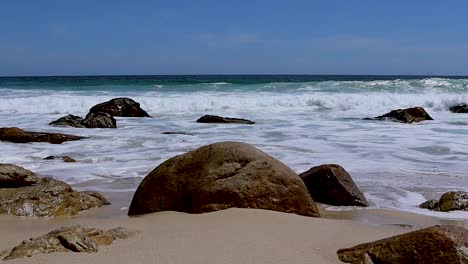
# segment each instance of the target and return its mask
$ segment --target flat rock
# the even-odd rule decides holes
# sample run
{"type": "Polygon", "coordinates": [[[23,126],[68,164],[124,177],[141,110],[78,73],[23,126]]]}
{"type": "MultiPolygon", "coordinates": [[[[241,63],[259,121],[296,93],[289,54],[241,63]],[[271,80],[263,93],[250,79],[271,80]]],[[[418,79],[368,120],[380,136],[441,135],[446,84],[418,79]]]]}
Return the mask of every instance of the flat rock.
{"type": "Polygon", "coordinates": [[[373,118],[375,120],[387,120],[400,122],[407,123],[412,123],[419,122],[427,120],[433,120],[433,118],[421,107],[412,107],[414,108],[400,109],[394,110],[384,115],[373,118]]]}
{"type": "Polygon", "coordinates": [[[236,142],[222,142],[209,145],[170,159],[166,161],[153,170],[140,184],[134,196],[129,209],[129,215],[136,215],[162,211],[175,211],[191,213],[201,213],[215,211],[233,207],[266,209],[308,216],[319,216],[319,212],[300,177],[284,164],[252,146],[248,144],[236,142]]]}
{"type": "Polygon", "coordinates": [[[228,123],[247,124],[255,124],[255,122],[250,120],[237,118],[223,117],[218,116],[214,115],[206,115],[201,117],[195,122],[202,123],[228,123]]]}
{"type": "Polygon", "coordinates": [[[423,203],[419,205],[419,207],[436,211],[449,212],[447,211],[461,210],[468,211],[468,192],[458,191],[450,191],[452,192],[447,192],[442,195],[439,200],[430,200],[423,203]]]}
{"type": "Polygon", "coordinates": [[[362,193],[356,185],[347,171],[339,165],[335,164],[326,164],[314,167],[300,175],[313,199],[317,202],[338,206],[368,206],[368,202],[362,193]]]}
{"type": "Polygon", "coordinates": [[[89,112],[97,113],[98,112],[104,112],[110,114],[111,116],[126,117],[150,117],[150,115],[140,107],[140,104],[129,98],[115,98],[105,102],[101,103],[92,107],[89,112]]]}
{"type": "Polygon", "coordinates": [[[122,227],[107,230],[103,230],[94,228],[89,228],[78,225],[74,226],[64,227],[52,231],[42,236],[24,241],[19,245],[10,250],[5,251],[0,255],[4,260],[8,260],[18,258],[30,257],[37,254],[44,254],[56,252],[83,252],[92,253],[98,251],[99,246],[105,246],[110,245],[115,239],[125,239],[130,237],[136,232],[132,232],[122,227]]]}
{"type": "Polygon", "coordinates": [[[161,134],[168,135],[188,135],[192,136],[196,134],[192,133],[186,132],[179,131],[181,132],[177,131],[170,131],[166,132],[162,132],[161,134]]]}
{"type": "Polygon", "coordinates": [[[83,119],[82,117],[69,114],[69,115],[62,117],[56,120],[49,123],[49,125],[56,126],[68,126],[73,127],[82,128],[86,127],[82,124],[83,119]]]}
{"type": "Polygon", "coordinates": [[[68,156],[48,156],[44,158],[44,160],[48,160],[61,159],[65,162],[76,162],[76,160],[68,156]]]}
{"type": "Polygon", "coordinates": [[[22,186],[12,185],[15,187],[0,187],[0,214],[10,214],[20,216],[38,217],[66,215],[74,215],[81,211],[110,204],[100,193],[94,192],[77,192],[73,190],[71,186],[64,182],[47,177],[41,178],[29,171],[22,171],[7,164],[0,167],[6,167],[7,172],[13,170],[17,171],[21,175],[27,175],[22,178],[30,178],[30,181],[21,181],[22,186]]]}
{"type": "Polygon", "coordinates": [[[40,142],[46,142],[54,144],[60,144],[67,141],[73,141],[83,139],[83,137],[72,135],[56,133],[51,133],[31,132],[25,131],[19,128],[13,127],[7,128],[0,128],[0,141],[7,141],[17,143],[40,142]]]}
{"type": "Polygon", "coordinates": [[[452,264],[464,264],[468,263],[468,230],[455,226],[434,226],[428,228],[360,245],[351,248],[341,249],[337,252],[339,258],[342,262],[358,264],[378,264],[397,263],[402,264],[425,263],[452,264]]]}
{"type": "Polygon", "coordinates": [[[9,164],[0,164],[0,188],[15,188],[19,187],[30,186],[37,183],[41,179],[32,172],[21,167],[9,164]]]}
{"type": "Polygon", "coordinates": [[[465,103],[460,103],[462,104],[455,105],[450,107],[449,110],[454,113],[468,113],[468,105],[465,103]]]}
{"type": "Polygon", "coordinates": [[[117,128],[116,121],[114,117],[108,113],[104,112],[90,112],[81,123],[84,127],[89,128],[117,128]]]}

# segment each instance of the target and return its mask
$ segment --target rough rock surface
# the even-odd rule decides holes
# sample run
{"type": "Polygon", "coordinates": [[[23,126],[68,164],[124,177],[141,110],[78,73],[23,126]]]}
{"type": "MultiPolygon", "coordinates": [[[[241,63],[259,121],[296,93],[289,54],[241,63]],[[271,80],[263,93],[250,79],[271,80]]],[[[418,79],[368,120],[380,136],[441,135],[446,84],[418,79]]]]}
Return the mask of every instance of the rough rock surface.
{"type": "Polygon", "coordinates": [[[28,186],[35,184],[41,179],[36,176],[33,172],[17,166],[9,164],[0,164],[0,188],[14,188],[28,186]]]}
{"type": "Polygon", "coordinates": [[[50,133],[30,132],[14,127],[8,128],[0,128],[0,141],[7,141],[17,143],[40,142],[48,142],[54,144],[60,144],[67,141],[73,141],[83,139],[84,137],[77,136],[57,133],[50,133]]]}
{"type": "Polygon", "coordinates": [[[255,122],[250,120],[237,118],[222,117],[214,115],[206,115],[201,117],[195,122],[202,123],[229,123],[248,124],[254,124],[255,122]]]}
{"type": "Polygon", "coordinates": [[[465,103],[460,103],[462,104],[455,105],[450,107],[449,110],[454,113],[468,113],[468,105],[465,103]]]}
{"type": "Polygon", "coordinates": [[[463,210],[468,211],[468,192],[458,191],[448,192],[443,194],[438,201],[436,200],[430,200],[419,205],[418,207],[432,210],[445,212],[449,211],[458,210],[463,210]]]}
{"type": "Polygon", "coordinates": [[[376,117],[373,119],[380,120],[389,120],[407,123],[419,122],[427,120],[433,120],[433,118],[429,116],[429,114],[421,107],[412,107],[414,108],[400,109],[394,110],[384,115],[376,117]]]}
{"type": "Polygon", "coordinates": [[[85,252],[90,253],[97,252],[99,246],[106,246],[112,244],[113,241],[117,239],[126,239],[133,235],[136,232],[131,232],[122,227],[106,230],[102,230],[94,228],[89,228],[78,225],[74,226],[64,227],[54,230],[43,236],[26,240],[19,245],[10,250],[4,251],[0,255],[4,260],[8,260],[18,258],[30,257],[37,254],[45,254],[55,252],[85,252]]]}
{"type": "Polygon", "coordinates": [[[333,164],[326,164],[314,167],[300,175],[313,199],[317,202],[339,206],[368,206],[368,202],[345,169],[339,165],[333,164]]]}
{"type": "Polygon", "coordinates": [[[65,162],[76,162],[76,160],[68,156],[49,156],[45,158],[44,159],[44,160],[48,160],[61,159],[65,162]]]}
{"type": "Polygon", "coordinates": [[[0,184],[0,214],[11,214],[19,216],[41,217],[46,216],[73,215],[81,211],[110,204],[102,195],[96,192],[77,192],[72,189],[70,185],[52,178],[40,178],[31,172],[15,166],[6,164],[0,166],[0,171],[5,171],[1,175],[12,175],[11,178],[18,177],[14,175],[20,175],[26,180],[20,181],[20,185],[6,184],[6,187],[0,184]],[[12,173],[13,170],[17,173],[12,173]]]}
{"type": "Polygon", "coordinates": [[[141,182],[134,196],[129,209],[129,215],[135,215],[163,211],[177,211],[191,213],[200,213],[220,210],[233,207],[266,209],[309,216],[319,216],[319,212],[300,177],[285,165],[263,152],[248,144],[236,142],[222,142],[206,146],[168,160],[157,167],[141,182]]]}
{"type": "Polygon", "coordinates": [[[460,227],[452,226],[434,226],[428,228],[400,235],[377,241],[363,244],[351,248],[339,249],[337,253],[340,260],[347,263],[362,264],[378,264],[397,263],[402,264],[425,263],[452,264],[464,264],[468,263],[468,230],[460,227]]]}
{"type": "Polygon", "coordinates": [[[150,117],[150,115],[140,107],[140,104],[129,98],[114,98],[109,101],[101,103],[92,107],[89,112],[91,113],[104,112],[109,114],[113,116],[126,117],[150,117]]]}
{"type": "Polygon", "coordinates": [[[56,126],[69,126],[74,127],[83,128],[86,126],[82,125],[83,118],[82,117],[69,114],[69,115],[62,117],[56,120],[49,123],[49,125],[56,126]]]}
{"type": "Polygon", "coordinates": [[[115,118],[111,115],[107,113],[103,112],[90,112],[81,123],[87,128],[117,128],[116,122],[115,118]]]}

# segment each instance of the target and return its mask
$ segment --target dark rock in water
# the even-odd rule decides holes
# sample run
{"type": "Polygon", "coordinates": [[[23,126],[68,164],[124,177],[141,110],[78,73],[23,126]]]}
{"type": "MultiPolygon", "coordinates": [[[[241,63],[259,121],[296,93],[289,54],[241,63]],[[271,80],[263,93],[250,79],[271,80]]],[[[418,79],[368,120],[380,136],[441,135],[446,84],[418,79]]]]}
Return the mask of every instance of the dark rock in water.
{"type": "Polygon", "coordinates": [[[46,160],[61,159],[65,162],[76,162],[76,160],[68,156],[49,156],[43,159],[46,160]]]}
{"type": "Polygon", "coordinates": [[[103,112],[107,113],[113,116],[126,117],[150,117],[150,115],[140,107],[140,104],[129,98],[115,98],[111,100],[94,106],[90,109],[90,113],[103,112]]]}
{"type": "Polygon", "coordinates": [[[188,135],[192,136],[196,134],[185,132],[163,132],[160,134],[171,135],[188,135]]]}
{"type": "Polygon", "coordinates": [[[162,211],[175,211],[191,213],[201,213],[215,211],[233,207],[266,209],[308,216],[319,216],[319,212],[300,177],[284,164],[252,146],[248,144],[236,142],[223,142],[205,146],[182,155],[177,156],[166,161],[153,170],[140,184],[135,193],[129,209],[128,215],[136,215],[162,211]]]}
{"type": "Polygon", "coordinates": [[[254,124],[255,122],[249,120],[236,118],[223,117],[212,115],[206,115],[201,117],[195,122],[202,123],[229,123],[248,124],[254,124]]]}
{"type": "Polygon", "coordinates": [[[18,258],[30,257],[37,254],[44,254],[56,252],[85,252],[90,253],[97,252],[99,246],[106,246],[112,244],[113,241],[117,239],[125,239],[131,237],[136,232],[132,232],[122,227],[107,230],[103,230],[94,228],[89,228],[78,225],[74,226],[64,227],[54,230],[42,236],[24,241],[19,245],[10,250],[3,252],[1,256],[4,260],[8,260],[18,258]]]}
{"type": "Polygon", "coordinates": [[[465,103],[460,103],[462,104],[455,105],[450,107],[449,110],[454,113],[468,113],[468,105],[465,103]]]}
{"type": "Polygon", "coordinates": [[[402,264],[425,263],[450,264],[464,264],[468,263],[468,230],[455,226],[434,226],[428,228],[396,236],[369,243],[362,244],[351,248],[341,249],[337,252],[339,259],[343,262],[357,264],[378,264],[397,263],[402,264]]]}
{"type": "Polygon", "coordinates": [[[418,207],[432,210],[445,212],[449,211],[458,210],[463,210],[468,211],[468,192],[458,191],[448,192],[443,194],[438,201],[436,200],[430,200],[419,205],[418,207]]]}
{"type": "Polygon", "coordinates": [[[102,195],[96,192],[76,192],[69,185],[64,182],[47,177],[43,178],[38,177],[32,172],[25,170],[23,171],[12,165],[2,165],[1,168],[6,168],[6,175],[11,175],[12,170],[23,176],[26,180],[20,181],[19,185],[12,184],[0,185],[0,214],[11,214],[19,216],[28,216],[32,217],[45,216],[73,215],[81,211],[110,204],[102,195]]]}
{"type": "Polygon", "coordinates": [[[107,113],[103,112],[90,112],[90,114],[89,112],[83,121],[82,120],[82,125],[83,125],[87,128],[117,128],[115,118],[111,115],[107,113]]]}
{"type": "Polygon", "coordinates": [[[65,116],[58,119],[49,123],[49,125],[56,126],[69,126],[73,127],[84,128],[85,126],[81,123],[83,120],[83,118],[78,116],[72,115],[71,114],[66,116],[65,116]]]}
{"type": "Polygon", "coordinates": [[[421,107],[413,107],[415,108],[411,108],[394,110],[384,115],[373,118],[375,120],[387,120],[396,121],[400,122],[407,123],[419,122],[427,120],[433,120],[425,110],[421,107]]]}
{"type": "Polygon", "coordinates": [[[338,165],[334,164],[326,164],[324,165],[316,166],[305,172],[300,174],[300,175],[313,199],[317,202],[339,206],[368,206],[368,202],[345,169],[338,165]]]}
{"type": "Polygon", "coordinates": [[[73,141],[83,139],[84,137],[77,136],[57,133],[50,133],[30,132],[14,127],[8,128],[0,128],[0,141],[7,141],[17,143],[40,142],[48,142],[54,144],[60,144],[67,141],[73,141]]]}
{"type": "Polygon", "coordinates": [[[21,167],[9,164],[0,164],[0,188],[14,188],[28,186],[36,184],[41,179],[32,172],[21,167]]]}

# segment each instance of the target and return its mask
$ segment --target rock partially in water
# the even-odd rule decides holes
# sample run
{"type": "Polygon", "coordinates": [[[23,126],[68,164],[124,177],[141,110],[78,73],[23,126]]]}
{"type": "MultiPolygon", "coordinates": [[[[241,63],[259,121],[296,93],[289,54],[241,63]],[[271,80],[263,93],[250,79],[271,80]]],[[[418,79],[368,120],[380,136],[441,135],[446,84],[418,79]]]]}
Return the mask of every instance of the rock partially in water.
{"type": "Polygon", "coordinates": [[[103,112],[90,112],[81,123],[87,128],[117,128],[116,122],[115,118],[111,115],[107,113],[103,112]]]}
{"type": "Polygon", "coordinates": [[[115,239],[125,239],[131,237],[135,232],[129,231],[123,227],[119,227],[107,230],[103,230],[95,228],[90,228],[77,225],[76,226],[64,227],[54,230],[45,235],[36,238],[32,238],[24,241],[19,245],[10,250],[6,251],[1,254],[4,260],[8,260],[18,258],[30,257],[37,254],[44,254],[56,252],[83,252],[90,253],[97,252],[99,247],[110,245],[115,239]]]}
{"type": "Polygon", "coordinates": [[[20,175],[23,180],[12,183],[7,180],[5,186],[0,185],[0,214],[10,214],[19,216],[40,217],[49,216],[72,215],[76,214],[81,211],[110,204],[102,195],[96,192],[77,192],[73,190],[71,186],[64,182],[47,177],[43,178],[38,177],[32,172],[25,170],[24,171],[15,166],[6,164],[0,167],[6,168],[4,175],[14,175],[9,178],[19,178],[15,175],[20,175]],[[15,170],[16,174],[10,172],[15,170]]]}
{"type": "Polygon", "coordinates": [[[454,113],[468,113],[468,105],[465,103],[460,103],[462,104],[455,105],[450,107],[449,110],[454,113]]]}
{"type": "Polygon", "coordinates": [[[56,120],[49,123],[49,125],[56,126],[68,126],[80,128],[84,128],[85,127],[82,123],[83,119],[82,117],[69,114],[69,115],[62,117],[56,120]]]}
{"type": "Polygon", "coordinates": [[[427,120],[433,120],[433,118],[421,107],[412,107],[414,108],[400,109],[394,110],[384,115],[373,118],[375,120],[388,120],[406,123],[412,123],[419,122],[427,120]]]}
{"type": "Polygon", "coordinates": [[[174,131],[170,131],[166,132],[162,132],[161,134],[170,135],[188,135],[192,136],[196,134],[193,133],[185,132],[180,131],[182,132],[174,131]]]}
{"type": "Polygon", "coordinates": [[[255,122],[250,120],[245,119],[235,118],[224,117],[213,115],[206,115],[201,117],[195,122],[202,123],[228,123],[247,124],[255,124],[255,122]]]}
{"type": "Polygon", "coordinates": [[[347,171],[339,165],[335,164],[326,164],[314,167],[300,175],[314,201],[337,206],[368,206],[368,202],[362,193],[356,185],[347,171]]]}
{"type": "Polygon", "coordinates": [[[161,211],[175,211],[191,213],[200,213],[216,211],[233,207],[242,208],[254,208],[272,210],[308,216],[319,216],[319,212],[300,177],[284,164],[252,146],[248,144],[236,142],[223,142],[205,146],[182,155],[177,156],[166,161],[153,170],[140,184],[133,197],[128,214],[133,215],[144,214],[161,211]]]}
{"type": "Polygon", "coordinates": [[[447,212],[447,211],[460,210],[468,211],[468,192],[458,191],[453,191],[451,192],[447,192],[442,195],[439,200],[430,200],[423,203],[418,206],[422,208],[438,211],[447,212]]]}
{"type": "Polygon", "coordinates": [[[43,160],[48,160],[61,159],[65,162],[76,162],[76,160],[68,156],[48,156],[43,160]]]}
{"type": "Polygon", "coordinates": [[[31,132],[25,131],[19,128],[13,127],[7,128],[0,128],[0,141],[7,141],[17,143],[40,142],[47,142],[53,144],[60,144],[67,141],[73,141],[83,139],[83,137],[72,135],[56,133],[51,133],[31,132]]]}
{"type": "Polygon", "coordinates": [[[351,248],[341,249],[337,252],[339,259],[343,262],[357,264],[376,264],[397,263],[402,264],[425,263],[450,264],[464,264],[468,263],[468,230],[455,226],[434,226],[428,228],[360,245],[351,248]]]}
{"type": "Polygon", "coordinates": [[[41,179],[32,172],[21,167],[9,164],[0,164],[0,188],[14,188],[34,185],[41,179]]]}
{"type": "Polygon", "coordinates": [[[89,112],[91,113],[104,112],[110,114],[111,116],[126,117],[151,117],[146,111],[141,108],[139,103],[134,101],[133,99],[127,98],[115,98],[105,102],[101,103],[92,107],[89,112]]]}

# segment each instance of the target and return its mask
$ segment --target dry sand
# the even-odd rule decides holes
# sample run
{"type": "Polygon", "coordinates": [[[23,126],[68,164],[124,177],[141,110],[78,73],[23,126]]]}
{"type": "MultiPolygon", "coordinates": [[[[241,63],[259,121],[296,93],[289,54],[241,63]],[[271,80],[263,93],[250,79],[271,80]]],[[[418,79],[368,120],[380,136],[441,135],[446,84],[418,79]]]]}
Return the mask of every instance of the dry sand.
{"type": "Polygon", "coordinates": [[[194,215],[174,212],[162,212],[136,217],[125,217],[123,211],[120,217],[103,217],[96,213],[100,209],[73,217],[63,217],[48,219],[32,219],[10,216],[0,216],[0,249],[9,249],[26,239],[42,235],[58,227],[78,224],[100,228],[110,228],[122,226],[141,232],[130,239],[115,241],[112,245],[100,248],[98,253],[59,253],[36,255],[30,258],[10,260],[4,263],[172,263],[204,263],[253,263],[257,264],[266,263],[341,263],[335,254],[338,249],[406,232],[437,223],[436,219],[413,215],[386,211],[358,210],[359,213],[325,213],[326,217],[338,218],[340,214],[346,218],[359,219],[359,221],[343,219],[315,218],[264,210],[235,208],[211,213],[194,215]],[[356,217],[364,212],[368,215],[368,221],[361,221],[364,216],[356,217]],[[393,219],[388,223],[378,224],[384,219],[393,219]]]}

